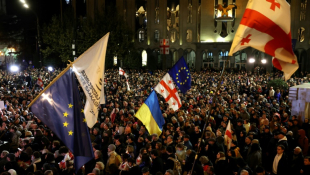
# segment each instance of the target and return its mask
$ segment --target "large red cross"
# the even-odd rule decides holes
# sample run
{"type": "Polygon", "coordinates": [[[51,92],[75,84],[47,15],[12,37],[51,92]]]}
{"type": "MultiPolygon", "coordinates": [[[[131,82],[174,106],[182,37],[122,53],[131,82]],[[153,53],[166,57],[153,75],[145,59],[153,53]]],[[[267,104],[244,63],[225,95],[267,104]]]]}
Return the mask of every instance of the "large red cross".
{"type": "MultiPolygon", "coordinates": [[[[275,52],[278,48],[282,48],[284,49],[292,55],[294,55],[294,53],[291,44],[291,31],[287,34],[280,26],[270,19],[259,12],[255,10],[250,9],[246,9],[244,13],[244,15],[240,23],[242,25],[244,25],[250,28],[252,28],[263,33],[265,33],[274,38],[266,43],[264,48],[265,52],[273,57],[275,57],[275,52]],[[263,25],[257,25],[259,24],[265,24],[263,25]],[[272,27],[272,30],[270,30],[270,27],[272,27]]],[[[277,69],[282,70],[282,68],[278,60],[274,59],[272,60],[273,64],[277,69]]],[[[296,60],[292,59],[292,64],[296,64],[296,60]]]]}
{"type": "Polygon", "coordinates": [[[121,69],[119,71],[123,73],[122,75],[125,75],[125,71],[121,69]]]}
{"type": "Polygon", "coordinates": [[[271,5],[270,9],[274,11],[275,11],[275,9],[277,6],[280,10],[280,3],[275,2],[275,0],[266,0],[266,1],[271,3],[271,5]]]}
{"type": "Polygon", "coordinates": [[[249,43],[251,39],[249,39],[251,36],[251,34],[248,34],[247,37],[242,39],[241,41],[241,45],[244,45],[245,41],[247,43],[249,43]]]}
{"type": "Polygon", "coordinates": [[[175,100],[176,101],[177,101],[179,109],[181,106],[181,104],[177,97],[175,93],[177,92],[177,89],[176,88],[172,89],[170,89],[170,88],[163,79],[162,81],[161,79],[160,83],[168,92],[169,94],[165,99],[167,103],[170,99],[170,98],[174,98],[175,100]]]}

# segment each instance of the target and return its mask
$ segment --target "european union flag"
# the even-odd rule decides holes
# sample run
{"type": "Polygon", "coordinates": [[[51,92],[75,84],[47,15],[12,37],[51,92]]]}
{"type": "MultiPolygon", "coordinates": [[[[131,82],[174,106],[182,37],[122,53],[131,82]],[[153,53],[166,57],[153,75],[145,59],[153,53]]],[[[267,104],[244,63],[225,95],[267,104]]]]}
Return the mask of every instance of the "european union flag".
{"type": "Polygon", "coordinates": [[[50,128],[67,147],[71,150],[74,155],[74,161],[76,172],[82,166],[93,158],[94,154],[92,148],[89,132],[84,115],[84,112],[80,103],[79,93],[76,81],[74,78],[74,74],[71,69],[66,72],[39,97],[33,104],[31,108],[32,112],[46,125],[50,128]]]}
{"type": "Polygon", "coordinates": [[[191,87],[191,78],[190,71],[188,67],[184,58],[182,57],[181,57],[174,66],[170,69],[168,73],[169,73],[172,78],[181,91],[181,92],[185,94],[187,90],[189,90],[191,87]]]}

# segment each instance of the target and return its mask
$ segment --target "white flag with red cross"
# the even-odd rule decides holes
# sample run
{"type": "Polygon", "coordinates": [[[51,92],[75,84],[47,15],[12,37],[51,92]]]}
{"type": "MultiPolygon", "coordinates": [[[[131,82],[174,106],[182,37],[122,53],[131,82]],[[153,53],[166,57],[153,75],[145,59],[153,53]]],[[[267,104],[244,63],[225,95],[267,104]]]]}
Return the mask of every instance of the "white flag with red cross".
{"type": "Polygon", "coordinates": [[[163,78],[155,88],[155,91],[164,97],[166,102],[169,104],[169,108],[171,108],[176,111],[177,110],[181,107],[181,102],[180,98],[178,94],[178,92],[173,83],[173,81],[169,73],[166,73],[166,74],[163,78]]]}
{"type": "Polygon", "coordinates": [[[272,56],[273,58],[272,62],[275,67],[283,72],[286,80],[288,80],[294,72],[298,69],[298,65],[297,58],[294,54],[292,47],[291,32],[291,26],[290,5],[284,0],[249,0],[243,16],[234,39],[228,56],[232,56],[236,52],[250,46],[258,50],[266,53],[272,56]]]}
{"type": "Polygon", "coordinates": [[[128,78],[128,76],[125,71],[121,68],[119,66],[119,75],[124,75],[126,77],[124,78],[128,78]]]}
{"type": "Polygon", "coordinates": [[[43,89],[44,84],[42,80],[41,75],[38,77],[37,84],[39,86],[41,86],[39,87],[43,89]]]}
{"type": "Polygon", "coordinates": [[[224,136],[225,144],[226,145],[228,150],[230,149],[232,141],[232,133],[230,119],[226,128],[226,131],[224,136]]]}

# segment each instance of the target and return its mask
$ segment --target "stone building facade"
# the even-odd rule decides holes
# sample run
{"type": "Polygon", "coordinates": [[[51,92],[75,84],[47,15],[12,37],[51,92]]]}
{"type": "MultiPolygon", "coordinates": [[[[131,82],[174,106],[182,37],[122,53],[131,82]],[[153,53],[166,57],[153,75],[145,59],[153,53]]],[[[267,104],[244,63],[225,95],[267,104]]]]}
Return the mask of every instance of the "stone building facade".
{"type": "MultiPolygon", "coordinates": [[[[190,68],[200,70],[206,67],[212,67],[221,69],[228,59],[227,67],[241,69],[252,70],[257,66],[263,67],[270,73],[273,69],[271,56],[265,54],[252,48],[247,48],[235,54],[234,56],[228,57],[228,53],[234,37],[246,7],[248,0],[116,0],[116,6],[119,14],[123,16],[125,21],[130,27],[135,34],[132,39],[141,57],[141,63],[149,69],[170,68],[179,58],[183,56],[187,62],[190,68]],[[164,56],[160,54],[160,39],[170,39],[170,45],[169,54],[164,56]],[[219,4],[225,6],[233,5],[236,6],[224,14],[217,8],[219,4]],[[255,63],[250,63],[248,58],[255,58],[255,63]],[[260,61],[265,59],[266,65],[260,61]]],[[[310,71],[310,55],[310,3],[306,0],[287,0],[291,5],[291,26],[292,39],[296,42],[294,51],[297,56],[300,67],[300,71],[310,71]]]]}

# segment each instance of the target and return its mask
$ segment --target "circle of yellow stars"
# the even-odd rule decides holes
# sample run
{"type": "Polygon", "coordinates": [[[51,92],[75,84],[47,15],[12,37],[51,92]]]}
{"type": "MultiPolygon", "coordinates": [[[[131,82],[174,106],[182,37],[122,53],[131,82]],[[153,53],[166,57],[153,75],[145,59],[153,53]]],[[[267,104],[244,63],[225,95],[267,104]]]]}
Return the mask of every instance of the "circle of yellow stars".
{"type": "Polygon", "coordinates": [[[176,77],[177,83],[181,85],[185,85],[185,84],[189,78],[190,74],[189,70],[187,69],[185,68],[187,67],[181,67],[179,71],[178,72],[180,73],[176,73],[176,77]],[[186,71],[186,79],[184,81],[180,81],[179,74],[180,76],[181,71],[186,71]]]}

